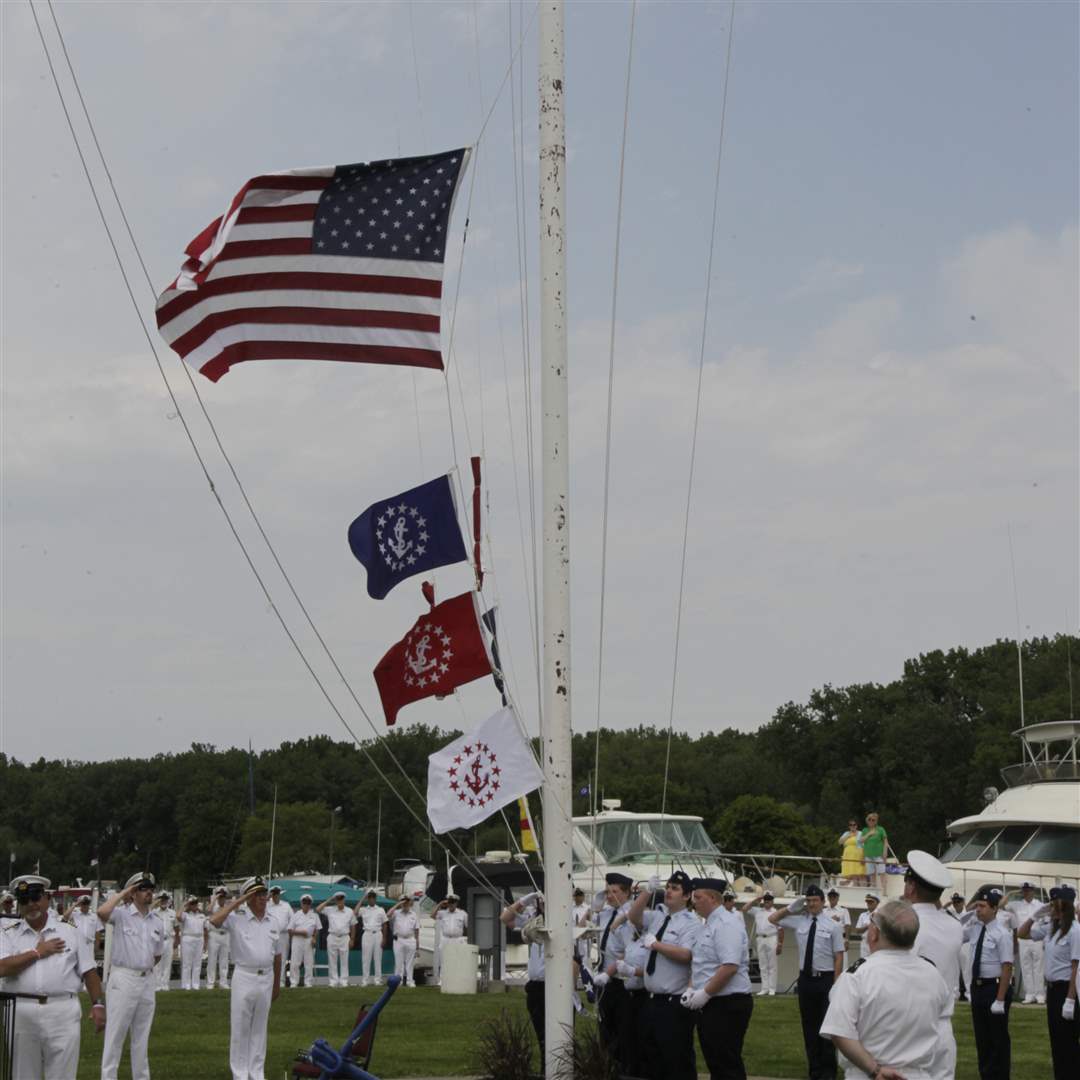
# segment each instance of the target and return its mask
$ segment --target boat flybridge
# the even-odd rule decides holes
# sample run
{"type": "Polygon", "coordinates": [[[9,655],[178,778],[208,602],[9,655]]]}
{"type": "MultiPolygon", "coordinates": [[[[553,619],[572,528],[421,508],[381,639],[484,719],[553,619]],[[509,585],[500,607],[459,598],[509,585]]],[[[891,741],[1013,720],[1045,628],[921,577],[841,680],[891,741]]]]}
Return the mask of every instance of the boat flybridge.
{"type": "Polygon", "coordinates": [[[1022,744],[1022,761],[1002,770],[1005,791],[990,787],[983,792],[987,804],[980,813],[957,819],[947,827],[952,843],[941,857],[953,872],[955,888],[968,898],[981,885],[991,883],[1013,890],[1026,880],[1035,886],[1044,898],[1052,885],[1065,884],[1080,888],[1080,719],[1030,724],[1014,732],[1022,744]]]}

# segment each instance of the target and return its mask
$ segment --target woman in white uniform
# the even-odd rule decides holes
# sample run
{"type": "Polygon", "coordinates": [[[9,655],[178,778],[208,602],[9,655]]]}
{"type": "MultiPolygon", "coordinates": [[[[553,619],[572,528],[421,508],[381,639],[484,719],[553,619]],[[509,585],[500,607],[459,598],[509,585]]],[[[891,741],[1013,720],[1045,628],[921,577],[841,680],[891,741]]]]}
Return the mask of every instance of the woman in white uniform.
{"type": "Polygon", "coordinates": [[[415,987],[413,970],[419,941],[419,921],[412,909],[412,897],[404,897],[391,911],[390,915],[395,961],[395,973],[401,976],[405,986],[415,987]]]}
{"type": "Polygon", "coordinates": [[[324,915],[327,920],[327,946],[330,987],[344,987],[348,986],[349,970],[349,952],[353,928],[357,921],[352,909],[345,906],[345,892],[339,891],[317,908],[316,912],[324,915]],[[335,906],[327,908],[332,900],[335,906]]]}

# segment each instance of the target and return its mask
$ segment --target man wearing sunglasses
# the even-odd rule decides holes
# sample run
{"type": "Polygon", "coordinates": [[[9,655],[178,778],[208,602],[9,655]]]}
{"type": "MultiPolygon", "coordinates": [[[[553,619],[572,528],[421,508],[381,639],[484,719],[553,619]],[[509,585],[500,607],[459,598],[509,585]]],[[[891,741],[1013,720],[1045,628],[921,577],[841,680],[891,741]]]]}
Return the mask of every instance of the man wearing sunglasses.
{"type": "Polygon", "coordinates": [[[73,926],[61,921],[49,907],[51,881],[38,875],[23,875],[11,883],[21,920],[5,926],[0,935],[0,975],[4,980],[4,991],[21,995],[15,1012],[13,1076],[19,1078],[75,1077],[78,1067],[82,1013],[78,992],[85,985],[92,1004],[92,1015],[97,1033],[106,1026],[103,995],[90,944],[73,926]]]}
{"type": "Polygon", "coordinates": [[[149,1080],[148,1042],[155,1011],[155,968],[165,951],[164,927],[161,920],[152,910],[155,882],[154,875],[148,871],[131,875],[122,890],[111,895],[97,910],[101,923],[113,927],[108,984],[108,1011],[102,1059],[101,1080],[116,1080],[124,1042],[129,1032],[132,1080],[149,1080]]]}

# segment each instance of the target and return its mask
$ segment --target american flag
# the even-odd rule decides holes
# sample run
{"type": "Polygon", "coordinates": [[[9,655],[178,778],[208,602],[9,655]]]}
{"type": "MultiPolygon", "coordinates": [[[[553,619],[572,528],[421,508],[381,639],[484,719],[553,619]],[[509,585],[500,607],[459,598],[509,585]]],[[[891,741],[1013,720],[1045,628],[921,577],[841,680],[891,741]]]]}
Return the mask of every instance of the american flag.
{"type": "Polygon", "coordinates": [[[436,155],[284,172],[255,177],[244,185],[224,215],[213,222],[185,249],[189,257],[175,281],[157,299],[158,328],[168,344],[187,362],[215,383],[232,365],[248,360],[275,359],[333,360],[441,368],[440,319],[444,255],[451,211],[469,150],[463,149],[436,155]]]}

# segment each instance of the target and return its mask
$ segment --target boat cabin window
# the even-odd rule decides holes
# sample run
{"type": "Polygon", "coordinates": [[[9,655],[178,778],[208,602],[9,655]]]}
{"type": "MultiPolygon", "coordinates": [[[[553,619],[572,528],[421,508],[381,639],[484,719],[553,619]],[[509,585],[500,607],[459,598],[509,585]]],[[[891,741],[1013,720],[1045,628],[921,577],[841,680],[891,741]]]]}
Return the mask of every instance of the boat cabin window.
{"type": "Polygon", "coordinates": [[[1033,825],[1015,825],[1004,827],[981,858],[989,860],[1012,860],[1030,839],[1034,831],[1033,825]]]}
{"type": "Polygon", "coordinates": [[[978,828],[970,832],[959,834],[949,848],[941,857],[941,861],[946,863],[958,861],[975,861],[1000,830],[999,826],[978,828]]]}
{"type": "Polygon", "coordinates": [[[1072,828],[1065,826],[1042,826],[1023,851],[1022,858],[1026,861],[1041,861],[1071,863],[1080,863],[1080,828],[1072,828]]]}
{"type": "MultiPolygon", "coordinates": [[[[602,858],[609,863],[621,862],[634,855],[663,853],[699,853],[713,855],[716,851],[701,822],[657,821],[604,822],[596,827],[596,845],[602,858]]],[[[587,835],[592,832],[588,825],[583,827],[587,835]]]]}

